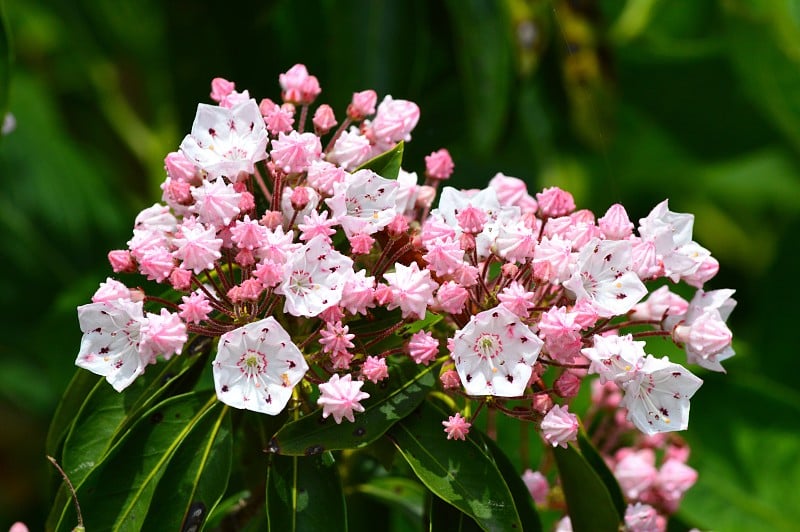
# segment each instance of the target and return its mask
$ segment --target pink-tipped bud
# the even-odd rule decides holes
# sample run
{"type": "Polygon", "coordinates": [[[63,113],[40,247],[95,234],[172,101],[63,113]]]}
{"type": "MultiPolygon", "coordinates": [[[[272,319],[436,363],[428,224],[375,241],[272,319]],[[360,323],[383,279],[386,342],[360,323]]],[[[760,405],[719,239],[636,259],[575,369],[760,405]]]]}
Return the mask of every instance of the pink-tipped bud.
{"type": "Polygon", "coordinates": [[[174,289],[181,291],[186,291],[190,289],[192,277],[192,271],[180,268],[175,268],[170,272],[169,279],[170,283],[174,289]]]}
{"type": "Polygon", "coordinates": [[[373,90],[366,90],[364,91],[354,93],[351,102],[347,108],[347,116],[353,121],[360,121],[369,116],[375,113],[375,108],[377,101],[377,93],[373,90]]]}
{"type": "Polygon", "coordinates": [[[425,157],[425,162],[426,168],[425,172],[426,176],[432,179],[442,180],[446,180],[452,175],[454,168],[454,163],[447,149],[442,148],[425,157]]]}
{"type": "Polygon", "coordinates": [[[191,193],[191,184],[188,182],[181,179],[176,179],[168,177],[161,186],[164,192],[163,199],[168,203],[187,206],[193,203],[194,199],[191,193]]]}
{"type": "Polygon", "coordinates": [[[418,364],[428,365],[435,358],[438,353],[439,345],[439,341],[432,336],[429,332],[419,331],[412,336],[407,345],[407,351],[413,360],[418,364]]]}
{"type": "Polygon", "coordinates": [[[452,281],[448,281],[439,286],[436,295],[436,302],[438,307],[445,312],[455,315],[460,314],[463,310],[469,297],[468,291],[462,286],[452,281]]]}
{"type": "Polygon", "coordinates": [[[267,114],[272,111],[277,104],[268,98],[263,98],[259,104],[259,111],[265,118],[267,114]]]}
{"type": "Polygon", "coordinates": [[[659,532],[665,530],[665,525],[655,509],[649,505],[638,502],[635,504],[629,504],[626,510],[624,518],[625,524],[625,530],[631,532],[659,532]]]}
{"type": "Polygon", "coordinates": [[[212,79],[211,86],[211,91],[210,95],[211,99],[217,102],[220,102],[233,92],[235,88],[235,83],[220,77],[212,79]]]}
{"type": "Polygon", "coordinates": [[[454,370],[447,370],[441,374],[439,378],[442,385],[444,389],[456,389],[461,387],[461,382],[458,373],[454,370]]]}
{"type": "Polygon", "coordinates": [[[267,211],[262,217],[260,221],[263,226],[269,229],[274,230],[278,228],[282,224],[283,216],[280,211],[267,211]]]}
{"type": "Polygon", "coordinates": [[[539,214],[544,218],[554,218],[567,215],[574,211],[575,207],[573,196],[569,193],[557,187],[545,188],[542,192],[536,194],[539,209],[538,210],[539,214]]]}
{"type": "Polygon", "coordinates": [[[180,152],[170,152],[165,158],[164,162],[166,171],[169,177],[175,180],[179,180],[191,183],[196,181],[197,167],[180,152]]]}
{"type": "Polygon", "coordinates": [[[556,446],[567,447],[568,442],[576,440],[579,426],[578,421],[576,416],[568,411],[568,406],[555,405],[547,414],[542,421],[541,426],[542,433],[546,441],[554,447],[556,446]]]}
{"type": "Polygon", "coordinates": [[[417,188],[417,195],[415,201],[415,208],[430,208],[436,196],[436,189],[430,186],[423,185],[417,188]]]}
{"type": "Polygon", "coordinates": [[[501,268],[501,272],[503,276],[510,278],[515,278],[519,271],[519,267],[515,264],[511,263],[505,263],[501,268]]]}
{"type": "Polygon", "coordinates": [[[476,234],[482,231],[487,220],[487,216],[484,210],[471,206],[471,205],[457,213],[456,217],[461,228],[466,232],[476,234]]]}
{"type": "Polygon", "coordinates": [[[555,381],[554,386],[555,393],[561,397],[566,398],[575,397],[579,392],[581,384],[581,380],[578,376],[571,372],[568,371],[564,373],[555,381]]]}
{"type": "Polygon", "coordinates": [[[537,471],[535,472],[529,469],[528,469],[522,474],[522,479],[536,504],[540,504],[541,505],[546,503],[549,491],[549,484],[546,477],[541,473],[537,471]]]}
{"type": "Polygon", "coordinates": [[[632,234],[633,226],[624,207],[620,204],[614,204],[609,208],[604,216],[598,220],[598,224],[603,234],[607,239],[618,240],[626,239],[632,234]]]}
{"type": "Polygon", "coordinates": [[[475,249],[476,243],[475,234],[466,232],[465,232],[460,235],[459,240],[459,248],[468,253],[475,249]]]}
{"type": "Polygon", "coordinates": [[[291,205],[294,210],[299,211],[303,210],[308,205],[310,198],[309,191],[307,187],[302,186],[298,186],[293,189],[291,193],[290,200],[291,205]]]}
{"type": "Polygon", "coordinates": [[[672,336],[675,342],[685,344],[700,355],[705,356],[716,354],[720,352],[731,345],[732,335],[731,331],[720,317],[717,311],[704,313],[692,322],[691,326],[679,325],[674,328],[672,336]]]}
{"type": "Polygon", "coordinates": [[[376,383],[384,379],[388,378],[388,368],[384,359],[377,356],[368,356],[361,367],[362,376],[374,383],[376,383]]]}
{"type": "Polygon", "coordinates": [[[235,257],[235,262],[241,266],[247,267],[248,266],[252,266],[256,262],[254,254],[252,250],[247,248],[239,250],[235,257]]]}
{"type": "Polygon", "coordinates": [[[296,64],[285,73],[279,75],[279,80],[282,90],[282,96],[284,101],[296,104],[310,104],[320,94],[321,90],[317,77],[309,75],[305,65],[300,64],[296,64]]]}
{"type": "Polygon", "coordinates": [[[130,297],[131,301],[135,303],[145,301],[146,295],[142,289],[138,288],[130,289],[130,297]]]}
{"type": "Polygon", "coordinates": [[[386,306],[394,301],[393,293],[392,288],[385,284],[378,284],[375,288],[375,301],[381,306],[386,306]]]}
{"type": "Polygon", "coordinates": [[[549,395],[544,393],[534,395],[532,402],[532,409],[538,413],[543,415],[552,409],[553,405],[552,399],[549,395]]]}
{"type": "Polygon", "coordinates": [[[388,224],[386,228],[390,236],[394,237],[398,237],[404,234],[408,231],[409,226],[405,216],[401,214],[397,214],[393,220],[388,224]]]}
{"type": "Polygon", "coordinates": [[[137,268],[134,260],[131,254],[128,250],[113,250],[108,253],[108,259],[113,271],[116,273],[133,273],[137,271],[137,268]]]}
{"type": "Polygon", "coordinates": [[[364,233],[360,233],[350,237],[349,242],[353,253],[359,255],[364,255],[369,254],[375,241],[369,234],[364,233]]]}
{"type": "Polygon", "coordinates": [[[337,122],[335,118],[334,112],[330,105],[324,104],[319,106],[315,112],[312,122],[314,123],[315,131],[318,135],[323,135],[329,132],[333,127],[337,125],[337,122]]]}
{"type": "MultiPolygon", "coordinates": [[[[319,314],[319,318],[323,320],[323,322],[328,323],[333,323],[340,322],[344,317],[344,312],[340,305],[334,305],[324,310],[319,314]]],[[[349,365],[349,359],[348,362],[349,365]]]]}
{"type": "Polygon", "coordinates": [[[719,270],[719,263],[714,257],[708,256],[701,264],[697,271],[692,274],[680,276],[682,280],[691,286],[701,289],[705,283],[715,277],[719,270]]]}

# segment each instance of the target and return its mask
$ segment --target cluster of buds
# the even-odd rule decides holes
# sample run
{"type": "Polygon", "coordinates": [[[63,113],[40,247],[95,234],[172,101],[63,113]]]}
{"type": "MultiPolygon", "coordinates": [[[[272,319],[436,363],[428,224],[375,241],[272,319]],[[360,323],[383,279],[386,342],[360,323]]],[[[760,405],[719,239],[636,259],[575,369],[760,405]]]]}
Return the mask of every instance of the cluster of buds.
{"type": "MultiPolygon", "coordinates": [[[[402,169],[389,179],[369,169],[371,160],[409,140],[420,112],[415,103],[386,96],[380,103],[374,90],[355,93],[341,121],[326,103],[312,108],[321,91],[318,80],[299,64],[280,76],[282,102],[256,101],[223,78],[212,81],[213,105],[199,104],[193,127],[176,152],[167,155],[162,201],[138,214],[127,249],[112,251],[108,258],[115,273],[136,273],[168,287],[169,296],[156,296],[109,278],[78,312],[83,338],[76,364],[105,377],[119,392],[131,384],[152,363],[181,353],[191,334],[218,339],[212,374],[219,400],[231,406],[272,415],[282,412],[292,397],[320,405],[323,417],[352,421],[369,397],[361,385],[387,379],[392,362],[403,356],[420,365],[440,364],[441,390],[460,399],[474,398],[515,418],[536,422],[548,444],[563,445],[575,439],[579,424],[568,405],[590,373],[620,392],[626,420],[647,435],[687,428],[690,399],[702,381],[677,363],[647,354],[644,337],[665,337],[685,348],[688,362],[716,371],[733,353],[726,318],[735,304],[730,290],[702,291],[703,284],[717,274],[718,262],[692,238],[693,215],[670,212],[664,200],[634,227],[623,205],[613,205],[601,216],[577,208],[570,193],[552,186],[532,195],[523,180],[497,173],[482,190],[461,190],[441,185],[453,173],[453,161],[445,149],[426,156],[424,178],[402,169]],[[391,350],[375,348],[404,325],[437,316],[391,350]],[[671,292],[665,280],[685,283],[699,290],[690,302],[671,292]],[[393,324],[370,330],[379,313],[398,316],[393,324]],[[658,287],[648,298],[648,282],[658,287]]],[[[444,423],[448,438],[466,438],[471,420],[456,414],[444,423]]]]}

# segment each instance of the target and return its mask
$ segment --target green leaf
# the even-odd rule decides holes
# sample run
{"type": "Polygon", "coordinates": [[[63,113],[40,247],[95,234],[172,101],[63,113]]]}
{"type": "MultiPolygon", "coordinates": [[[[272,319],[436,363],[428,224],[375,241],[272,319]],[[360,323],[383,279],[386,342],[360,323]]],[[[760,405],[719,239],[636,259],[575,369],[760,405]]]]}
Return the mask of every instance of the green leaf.
{"type": "Polygon", "coordinates": [[[487,436],[483,435],[483,442],[494,461],[498,469],[508,485],[525,532],[538,532],[542,530],[542,525],[535,507],[533,499],[529,491],[523,481],[520,472],[516,470],[510,460],[496,442],[487,436]]]}
{"type": "Polygon", "coordinates": [[[626,503],[620,487],[614,475],[604,460],[598,452],[583,430],[578,434],[578,444],[581,452],[586,461],[594,470],[603,482],[612,500],[620,519],[624,518],[626,507],[626,503]]]}
{"type": "Polygon", "coordinates": [[[577,532],[587,531],[598,532],[617,532],[621,521],[612,499],[603,481],[583,455],[570,444],[567,448],[555,447],[553,451],[557,464],[562,487],[566,500],[573,529],[577,532]]]}
{"type": "Polygon", "coordinates": [[[59,454],[58,450],[61,443],[76,419],[79,411],[91,391],[95,388],[102,378],[88,371],[78,369],[64,392],[54,414],[48,431],[45,450],[48,455],[55,456],[59,454]]]}
{"type": "Polygon", "coordinates": [[[401,167],[404,149],[404,142],[400,141],[391,149],[367,161],[358,167],[357,170],[366,169],[371,170],[386,179],[396,180],[398,176],[401,167]]]}
{"type": "Polygon", "coordinates": [[[430,498],[430,503],[428,507],[429,531],[434,532],[445,530],[455,532],[476,532],[482,529],[471,517],[433,494],[430,498]]]}
{"type": "Polygon", "coordinates": [[[355,415],[355,423],[345,422],[337,425],[331,416],[323,420],[320,410],[285,425],[271,439],[267,450],[272,453],[297,456],[318,454],[324,451],[362,448],[377,440],[395,423],[409,414],[418,406],[435,383],[439,364],[435,363],[428,366],[417,365],[406,358],[401,363],[390,365],[390,377],[376,385],[367,382],[362,389],[370,394],[369,398],[361,402],[366,411],[355,415]]]}
{"type": "Polygon", "coordinates": [[[383,503],[400,509],[410,517],[416,520],[422,519],[426,493],[425,489],[419,482],[403,477],[386,476],[388,477],[376,477],[353,488],[357,492],[362,493],[383,503]]]}
{"type": "Polygon", "coordinates": [[[397,423],[387,434],[422,483],[436,495],[468,515],[484,530],[523,530],[523,526],[511,492],[491,453],[486,447],[478,430],[474,428],[465,441],[446,439],[441,423],[448,415],[430,402],[426,402],[411,415],[397,423]]]}
{"type": "MultiPolygon", "coordinates": [[[[108,454],[101,464],[94,468],[82,484],[76,487],[87,530],[141,530],[157,485],[166,470],[170,460],[186,441],[193,429],[207,416],[214,416],[214,409],[222,407],[211,392],[196,392],[170,398],[152,408],[141,417],[131,430],[108,454]]],[[[74,508],[69,504],[62,508],[54,508],[56,520],[55,530],[70,530],[76,521],[74,508]]],[[[198,450],[190,446],[185,452],[194,453],[198,450]]]]}
{"type": "Polygon", "coordinates": [[[173,456],[161,480],[158,484],[153,500],[159,502],[150,507],[143,530],[187,530],[193,523],[199,527],[213,511],[226,491],[231,469],[232,451],[231,418],[228,407],[215,405],[214,409],[202,418],[194,427],[173,456]]]}
{"type": "Polygon", "coordinates": [[[331,453],[325,453],[321,455],[305,457],[272,455],[267,473],[267,487],[266,510],[269,531],[326,531],[347,530],[347,522],[344,495],[336,464],[331,453]]]}
{"type": "Polygon", "coordinates": [[[138,419],[142,412],[149,408],[185,377],[196,377],[203,364],[199,363],[198,357],[189,355],[193,347],[188,347],[186,355],[174,357],[166,363],[157,365],[138,379],[122,393],[117,392],[104,379],[100,379],[86,398],[65,441],[61,465],[77,487],[124,432],[138,419]]]}
{"type": "Polygon", "coordinates": [[[462,89],[469,116],[469,128],[473,142],[478,151],[485,154],[493,149],[504,130],[508,117],[509,98],[513,74],[513,52],[510,33],[511,26],[500,2],[489,0],[448,0],[447,4],[456,36],[462,89]]]}

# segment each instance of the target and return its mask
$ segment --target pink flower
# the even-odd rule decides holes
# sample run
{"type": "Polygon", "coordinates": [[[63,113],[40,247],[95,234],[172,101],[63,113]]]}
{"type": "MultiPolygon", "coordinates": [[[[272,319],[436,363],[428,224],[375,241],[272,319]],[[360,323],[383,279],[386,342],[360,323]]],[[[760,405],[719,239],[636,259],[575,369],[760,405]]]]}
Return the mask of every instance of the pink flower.
{"type": "Polygon", "coordinates": [[[274,318],[269,317],[236,329],[221,336],[212,369],[217,397],[224,403],[235,408],[244,409],[272,415],[276,415],[282,411],[290,399],[294,386],[300,382],[308,369],[305,359],[288,334],[274,318]]]}
{"type": "Polygon", "coordinates": [[[672,327],[674,340],[685,343],[688,362],[697,364],[713,371],[724,372],[721,362],[735,355],[731,345],[732,336],[725,322],[736,305],[736,301],[731,297],[735,291],[730,289],[723,289],[705,292],[699,289],[689,304],[685,316],[671,316],[664,320],[664,327],[668,330],[672,327]]]}
{"type": "Polygon", "coordinates": [[[385,359],[377,356],[368,356],[362,365],[361,370],[363,376],[372,382],[376,383],[388,377],[388,368],[385,359]]]}
{"type": "Polygon", "coordinates": [[[350,244],[352,253],[355,255],[365,255],[369,254],[372,248],[375,243],[375,239],[368,234],[364,233],[359,233],[349,237],[348,239],[350,244]]]}
{"type": "Polygon", "coordinates": [[[403,318],[412,317],[423,319],[427,308],[433,301],[433,293],[439,284],[431,279],[431,272],[426,269],[421,271],[415,261],[409,267],[399,263],[395,263],[395,272],[383,274],[387,281],[391,292],[391,300],[387,306],[388,311],[400,307],[402,311],[403,318]]]}
{"type": "Polygon", "coordinates": [[[598,224],[605,238],[616,240],[623,240],[628,238],[632,234],[633,224],[630,220],[624,207],[619,204],[614,204],[609,208],[604,216],[598,220],[598,224]]]}
{"type": "Polygon", "coordinates": [[[441,276],[453,274],[463,263],[464,253],[457,241],[450,239],[441,239],[430,243],[428,247],[429,252],[422,257],[428,262],[429,266],[437,275],[441,276]]]}
{"type": "Polygon", "coordinates": [[[308,214],[303,216],[303,223],[298,224],[297,228],[301,231],[300,240],[304,241],[308,241],[312,239],[316,236],[321,235],[326,242],[330,243],[330,237],[337,232],[333,227],[339,223],[335,220],[329,218],[329,211],[325,210],[320,214],[318,211],[314,210],[308,214]]]}
{"type": "Polygon", "coordinates": [[[529,311],[535,306],[533,302],[534,293],[527,291],[523,285],[513,280],[509,285],[504,288],[497,296],[502,306],[521,318],[525,318],[529,316],[529,311]]]}
{"type": "Polygon", "coordinates": [[[327,323],[325,329],[320,331],[321,338],[319,342],[323,347],[323,351],[327,353],[333,353],[346,351],[354,346],[351,340],[356,336],[349,332],[349,327],[346,325],[342,325],[341,320],[334,323],[327,323]]]}
{"type": "Polygon", "coordinates": [[[618,481],[623,492],[627,498],[633,500],[637,499],[653,485],[656,479],[657,471],[654,466],[655,462],[655,456],[652,449],[642,449],[642,450],[620,453],[621,457],[618,461],[614,468],[614,474],[618,481]]]}
{"type": "Polygon", "coordinates": [[[182,296],[183,303],[179,305],[180,312],[179,316],[188,323],[199,323],[208,318],[208,314],[213,310],[206,296],[199,289],[187,296],[182,296]]]}
{"type": "Polygon", "coordinates": [[[162,307],[160,314],[147,313],[147,321],[141,326],[141,341],[139,349],[142,356],[151,363],[155,363],[156,356],[161,355],[168,360],[174,354],[180,354],[187,339],[187,333],[186,326],[178,314],[171,313],[162,307]]]}
{"type": "Polygon", "coordinates": [[[319,135],[323,135],[329,132],[337,123],[333,110],[329,105],[323,104],[318,107],[314,114],[312,121],[315,128],[315,132],[319,135]]]}
{"type": "Polygon", "coordinates": [[[340,305],[351,314],[367,314],[367,309],[375,307],[374,298],[375,278],[372,276],[366,276],[366,270],[363,269],[358,271],[347,280],[344,288],[340,305]]]}
{"type": "Polygon", "coordinates": [[[405,100],[394,100],[391,96],[387,95],[378,107],[376,114],[370,125],[370,129],[376,141],[385,149],[390,148],[392,144],[403,140],[407,141],[411,140],[410,133],[418,123],[420,112],[419,107],[413,102],[405,100]]]}
{"type": "Polygon", "coordinates": [[[504,206],[518,206],[524,210],[535,211],[537,208],[537,201],[529,195],[527,191],[527,187],[524,181],[515,177],[507,176],[502,173],[498,173],[489,181],[489,186],[495,190],[500,204],[504,206]]]}
{"type": "Polygon", "coordinates": [[[200,187],[192,187],[191,192],[195,200],[195,204],[189,210],[198,215],[199,221],[219,227],[229,224],[240,212],[238,205],[242,195],[236,192],[232,184],[224,182],[222,178],[217,178],[214,182],[204,181],[200,187]]]}
{"type": "Polygon", "coordinates": [[[461,285],[453,281],[445,281],[438,289],[436,293],[436,303],[439,308],[445,312],[452,314],[460,314],[463,310],[469,297],[469,292],[461,285]]]}
{"type": "Polygon", "coordinates": [[[634,306],[632,317],[633,319],[646,321],[653,320],[661,320],[668,316],[676,317],[684,315],[688,309],[689,303],[678,295],[670,291],[668,286],[664,285],[651,293],[645,301],[634,306]]]}
{"type": "Polygon", "coordinates": [[[357,131],[354,127],[351,130],[343,132],[336,141],[331,151],[326,154],[326,160],[336,164],[349,171],[354,169],[369,159],[371,155],[371,145],[368,139],[357,131]]]}
{"type": "Polygon", "coordinates": [[[626,509],[624,518],[626,531],[631,532],[663,532],[666,528],[666,524],[664,518],[660,516],[652,506],[638,502],[635,504],[629,504],[626,509]]]}
{"type": "Polygon", "coordinates": [[[119,299],[130,300],[131,296],[130,289],[122,283],[109,277],[105,282],[101,283],[98,289],[92,297],[92,303],[109,302],[119,299]]]}
{"type": "Polygon", "coordinates": [[[440,381],[444,389],[455,389],[461,387],[461,382],[459,376],[457,372],[453,370],[447,370],[440,375],[440,381]]]}
{"type": "Polygon", "coordinates": [[[229,95],[235,88],[235,83],[220,77],[212,79],[211,86],[211,92],[210,96],[212,100],[219,102],[229,95]]]}
{"type": "Polygon", "coordinates": [[[555,393],[560,397],[567,398],[575,397],[579,392],[581,385],[581,379],[575,374],[569,371],[566,371],[557,378],[553,385],[555,393]]]}
{"type": "Polygon", "coordinates": [[[333,197],[325,200],[332,212],[332,216],[340,222],[347,236],[362,233],[372,234],[382,229],[392,221],[397,213],[395,207],[398,185],[396,181],[386,179],[370,170],[360,170],[350,176],[343,182],[334,186],[335,193],[333,197]]]}
{"type": "Polygon", "coordinates": [[[554,218],[570,214],[575,208],[574,200],[571,194],[557,187],[545,188],[542,192],[536,194],[536,198],[538,203],[538,212],[543,217],[550,218],[554,218]]]}
{"type": "Polygon", "coordinates": [[[412,335],[407,345],[408,352],[412,359],[418,364],[428,365],[438,355],[439,341],[434,338],[430,332],[424,331],[418,331],[412,335]]]}
{"type": "Polygon", "coordinates": [[[177,249],[173,253],[174,257],[182,261],[181,268],[193,270],[196,275],[205,269],[213,269],[214,262],[221,257],[220,249],[222,245],[222,240],[216,237],[216,230],[212,227],[207,227],[193,219],[184,220],[178,235],[173,242],[177,249]]]}
{"type": "Polygon", "coordinates": [[[345,417],[349,422],[354,422],[354,412],[364,412],[364,408],[359,402],[370,397],[368,393],[360,391],[364,381],[352,381],[350,373],[340,378],[339,374],[334,374],[327,383],[320,384],[319,388],[321,395],[316,403],[323,407],[323,419],[333,415],[334,421],[339,425],[345,417]]]}
{"type": "Polygon", "coordinates": [[[545,416],[541,423],[541,427],[542,433],[546,441],[554,447],[560,446],[566,449],[568,442],[577,440],[577,436],[579,424],[576,416],[568,411],[568,406],[564,404],[563,408],[559,405],[555,405],[545,416]]]}
{"type": "Polygon", "coordinates": [[[335,184],[344,181],[346,175],[345,170],[329,162],[318,160],[313,160],[308,168],[307,181],[308,185],[314,188],[319,192],[329,196],[333,194],[335,184]]]}
{"type": "Polygon", "coordinates": [[[296,64],[285,73],[279,75],[279,82],[282,89],[282,96],[285,101],[297,104],[311,104],[321,91],[317,77],[309,75],[305,65],[300,64],[296,64]]]}
{"type": "Polygon", "coordinates": [[[375,108],[377,101],[377,93],[373,90],[367,90],[354,93],[351,102],[347,108],[347,114],[350,119],[354,121],[360,121],[369,116],[375,113],[375,108]]]}
{"type": "Polygon", "coordinates": [[[444,432],[446,432],[448,440],[455,439],[465,440],[470,428],[472,424],[462,417],[460,413],[456,413],[455,416],[449,416],[448,420],[441,423],[445,427],[444,432]]]}
{"type": "Polygon", "coordinates": [[[277,140],[273,140],[270,155],[276,166],[287,173],[298,173],[305,172],[313,160],[319,159],[322,149],[319,137],[311,133],[299,133],[295,131],[291,131],[288,135],[280,132],[277,140]]]}
{"type": "Polygon", "coordinates": [[[136,265],[131,254],[128,250],[113,250],[108,253],[108,259],[113,271],[116,273],[126,272],[124,273],[131,273],[136,271],[136,265]]]}
{"type": "Polygon", "coordinates": [[[523,394],[532,373],[532,366],[536,361],[543,343],[517,316],[501,305],[473,316],[465,327],[455,333],[452,354],[460,378],[468,395],[490,395],[506,397],[517,397],[523,394]]]}
{"type": "Polygon", "coordinates": [[[542,505],[546,503],[549,492],[549,484],[546,477],[538,471],[533,471],[530,469],[526,469],[522,475],[522,479],[531,495],[534,501],[538,504],[542,505]]]}
{"type": "Polygon", "coordinates": [[[241,249],[252,250],[263,247],[266,242],[266,228],[260,224],[255,220],[251,220],[249,215],[245,215],[244,220],[237,220],[231,228],[231,240],[241,249]]]}
{"type": "Polygon", "coordinates": [[[269,132],[273,135],[290,132],[294,123],[294,106],[291,104],[278,105],[268,100],[263,100],[259,105],[260,111],[263,115],[266,126],[269,132]]]}
{"type": "Polygon", "coordinates": [[[439,180],[446,180],[452,175],[454,168],[454,164],[449,152],[443,148],[425,157],[425,164],[426,168],[425,173],[427,177],[439,180]]]}

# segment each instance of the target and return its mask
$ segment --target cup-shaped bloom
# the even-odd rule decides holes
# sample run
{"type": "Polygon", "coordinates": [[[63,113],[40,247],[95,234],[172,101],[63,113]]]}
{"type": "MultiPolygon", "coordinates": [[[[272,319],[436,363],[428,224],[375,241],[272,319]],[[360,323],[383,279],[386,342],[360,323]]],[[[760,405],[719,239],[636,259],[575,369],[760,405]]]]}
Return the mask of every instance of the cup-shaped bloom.
{"type": "Polygon", "coordinates": [[[385,179],[370,170],[361,170],[346,178],[344,182],[334,185],[334,197],[325,200],[332,212],[333,216],[339,220],[348,237],[360,233],[372,234],[382,229],[392,221],[397,213],[395,208],[398,185],[396,181],[385,179]]]}
{"type": "Polygon", "coordinates": [[[290,399],[294,386],[300,382],[308,369],[305,359],[286,331],[272,316],[223,334],[220,338],[217,354],[212,367],[217,397],[224,403],[235,408],[250,410],[275,416],[282,411],[290,399]]]}
{"type": "Polygon", "coordinates": [[[473,316],[468,324],[462,329],[456,332],[453,343],[452,356],[455,361],[457,371],[466,391],[470,395],[490,395],[506,397],[522,396],[532,373],[532,366],[536,361],[543,344],[542,340],[514,314],[503,306],[498,306],[473,316]]]}
{"type": "Polygon", "coordinates": [[[78,355],[75,364],[80,367],[102,376],[119,392],[126,388],[144,371],[147,361],[140,353],[141,329],[147,320],[143,315],[143,305],[141,301],[137,302],[121,299],[107,301],[78,306],[79,322],[83,335],[78,355]]]}

